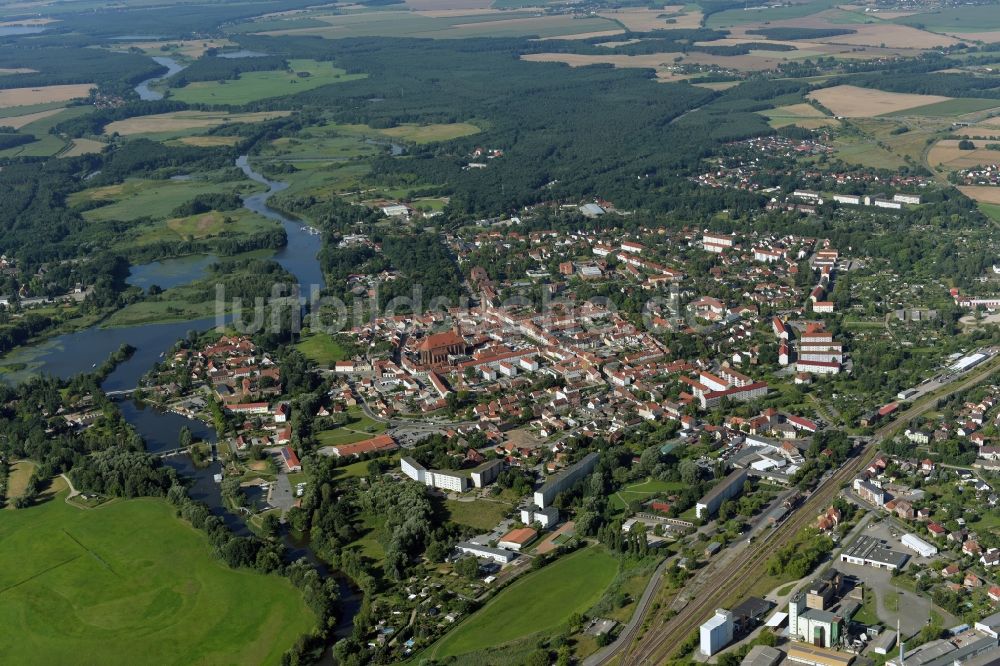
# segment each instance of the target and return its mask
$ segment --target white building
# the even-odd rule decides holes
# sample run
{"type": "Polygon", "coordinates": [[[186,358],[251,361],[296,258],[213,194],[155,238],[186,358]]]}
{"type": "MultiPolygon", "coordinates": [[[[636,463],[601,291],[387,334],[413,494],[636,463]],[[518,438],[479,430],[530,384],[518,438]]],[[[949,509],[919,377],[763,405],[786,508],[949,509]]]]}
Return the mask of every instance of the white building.
{"type": "Polygon", "coordinates": [[[860,205],[861,201],[861,197],[857,195],[847,195],[837,194],[832,197],[834,201],[842,204],[855,205],[860,205]]]}
{"type": "Polygon", "coordinates": [[[403,456],[400,461],[401,471],[410,478],[431,487],[456,492],[464,492],[469,488],[470,480],[469,476],[463,473],[437,470],[428,470],[412,458],[403,456]]]}
{"type": "Polygon", "coordinates": [[[713,656],[731,642],[733,637],[734,625],[732,614],[728,611],[723,609],[717,609],[714,616],[700,627],[700,653],[705,656],[713,656]]]}
{"type": "Polygon", "coordinates": [[[926,542],[914,534],[908,533],[902,537],[901,542],[904,546],[912,550],[923,557],[932,557],[938,553],[938,549],[934,546],[926,542]]]}
{"type": "Polygon", "coordinates": [[[517,553],[507,550],[499,548],[493,548],[469,542],[461,542],[456,545],[456,550],[464,554],[469,554],[479,558],[490,559],[504,565],[517,557],[517,553]]]}
{"type": "Polygon", "coordinates": [[[917,205],[921,203],[921,195],[903,194],[895,194],[892,201],[905,204],[917,204],[917,205]]]}
{"type": "Polygon", "coordinates": [[[527,525],[537,522],[543,528],[548,528],[558,523],[559,519],[559,513],[558,508],[552,506],[543,508],[533,505],[520,509],[521,522],[527,525]]]}

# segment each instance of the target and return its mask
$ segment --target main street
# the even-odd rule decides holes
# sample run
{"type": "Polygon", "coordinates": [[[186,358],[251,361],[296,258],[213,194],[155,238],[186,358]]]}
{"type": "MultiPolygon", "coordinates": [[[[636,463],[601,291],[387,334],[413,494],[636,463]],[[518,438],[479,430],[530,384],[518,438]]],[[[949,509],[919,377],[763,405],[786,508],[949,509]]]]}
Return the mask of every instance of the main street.
{"type": "MultiPolygon", "coordinates": [[[[916,417],[934,408],[938,400],[968,389],[985,380],[1000,368],[998,358],[993,358],[977,370],[950,377],[947,390],[926,394],[889,422],[880,427],[857,454],[821,482],[803,503],[765,539],[759,539],[732,559],[711,560],[695,579],[696,586],[688,585],[682,593],[691,600],[671,618],[653,618],[647,631],[637,640],[640,628],[645,625],[650,605],[636,609],[637,617],[616,644],[615,649],[608,651],[598,663],[603,665],[620,656],[622,664],[653,664],[666,662],[710,615],[712,611],[738,595],[745,594],[762,575],[773,552],[790,542],[800,530],[808,525],[829,505],[839,492],[874,456],[880,443],[916,417]]],[[[655,592],[661,584],[659,575],[649,583],[655,592]]]]}

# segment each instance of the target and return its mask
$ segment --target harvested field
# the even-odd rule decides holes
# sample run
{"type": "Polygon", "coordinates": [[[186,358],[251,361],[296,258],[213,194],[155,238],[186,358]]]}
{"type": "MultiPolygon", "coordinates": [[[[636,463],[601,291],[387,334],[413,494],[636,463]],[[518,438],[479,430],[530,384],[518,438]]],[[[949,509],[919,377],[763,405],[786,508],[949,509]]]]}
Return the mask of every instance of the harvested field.
{"type": "Polygon", "coordinates": [[[982,141],[975,142],[976,150],[962,150],[958,148],[958,140],[940,140],[930,151],[928,155],[928,163],[933,167],[943,166],[952,169],[961,169],[974,167],[980,165],[1000,163],[1000,150],[991,150],[983,147],[986,142],[982,141]]]}
{"type": "Polygon", "coordinates": [[[619,68],[649,68],[658,69],[672,64],[673,58],[681,54],[675,53],[658,53],[635,56],[623,55],[592,55],[557,53],[538,53],[523,55],[522,59],[534,62],[561,62],[576,67],[598,64],[611,64],[619,68]]]}
{"type": "Polygon", "coordinates": [[[597,15],[620,22],[633,32],[646,32],[655,30],[674,29],[693,29],[699,27],[703,14],[699,11],[685,11],[684,7],[680,5],[666,6],[661,9],[646,9],[630,8],[604,12],[597,15]],[[667,23],[667,18],[673,21],[673,23],[667,23]]]}
{"type": "Polygon", "coordinates": [[[111,123],[104,129],[107,134],[116,132],[123,136],[175,132],[196,129],[205,129],[228,123],[244,123],[259,122],[289,115],[288,111],[245,113],[237,113],[194,111],[182,111],[171,113],[136,117],[111,123]]]}
{"type": "Polygon", "coordinates": [[[148,55],[156,56],[165,54],[161,47],[167,47],[169,53],[176,54],[193,59],[198,59],[210,48],[223,48],[234,44],[228,40],[222,39],[213,39],[200,40],[195,39],[191,40],[157,41],[143,41],[118,43],[114,44],[115,50],[127,50],[131,48],[138,48],[148,55]]]}
{"type": "Polygon", "coordinates": [[[703,83],[697,82],[691,82],[695,86],[712,90],[725,90],[739,85],[740,81],[725,81],[721,82],[707,82],[703,83]]]}
{"type": "Polygon", "coordinates": [[[623,34],[623,31],[619,29],[613,29],[611,30],[598,31],[587,33],[583,33],[567,35],[562,35],[551,37],[549,39],[572,40],[588,39],[598,37],[611,37],[623,34]]]}
{"type": "Polygon", "coordinates": [[[241,137],[235,136],[191,136],[179,138],[177,142],[187,145],[198,147],[207,147],[232,146],[238,143],[241,137]]]}
{"type": "Polygon", "coordinates": [[[405,5],[409,8],[415,10],[458,10],[475,9],[482,13],[481,10],[489,8],[492,4],[494,0],[405,0],[405,5]]]}
{"type": "Polygon", "coordinates": [[[849,117],[872,117],[945,101],[951,98],[941,96],[893,93],[853,86],[842,85],[815,91],[808,95],[811,99],[815,99],[838,116],[849,117]]]}
{"type": "Polygon", "coordinates": [[[93,139],[78,138],[73,140],[69,149],[58,156],[62,158],[74,157],[86,154],[99,153],[104,149],[107,144],[93,139]]]}
{"type": "Polygon", "coordinates": [[[15,129],[19,129],[29,124],[60,113],[63,109],[62,107],[43,111],[0,119],[0,125],[11,127],[15,129]]]}
{"type": "Polygon", "coordinates": [[[0,108],[24,106],[54,102],[61,102],[79,98],[87,97],[91,89],[95,87],[95,84],[70,84],[62,85],[47,86],[35,88],[15,88],[0,90],[0,108]]]}
{"type": "Polygon", "coordinates": [[[962,186],[958,188],[963,194],[978,202],[989,204],[1000,204],[1000,187],[982,186],[962,186]]]}

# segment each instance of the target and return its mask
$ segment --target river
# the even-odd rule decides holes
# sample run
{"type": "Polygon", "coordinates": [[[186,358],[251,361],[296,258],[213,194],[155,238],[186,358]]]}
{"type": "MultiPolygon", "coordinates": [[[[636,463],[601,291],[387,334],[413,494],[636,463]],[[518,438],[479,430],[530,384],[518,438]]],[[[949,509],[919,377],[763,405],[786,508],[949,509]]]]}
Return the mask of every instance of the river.
{"type": "MultiPolygon", "coordinates": [[[[24,364],[23,369],[3,374],[4,380],[15,383],[39,374],[50,374],[66,379],[83,372],[89,372],[125,343],[135,348],[134,354],[115,368],[102,384],[104,390],[110,392],[136,388],[140,380],[175,342],[193,330],[204,331],[216,325],[214,317],[188,321],[149,324],[124,328],[103,328],[97,326],[52,338],[41,343],[20,349],[3,359],[6,364],[24,364]]],[[[288,183],[271,181],[251,168],[247,156],[241,156],[235,163],[249,178],[266,186],[267,191],[244,197],[244,204],[247,209],[281,223],[288,237],[288,244],[274,255],[274,259],[297,278],[303,295],[308,295],[312,285],[322,289],[324,280],[317,256],[321,246],[321,235],[310,233],[305,225],[267,206],[269,197],[288,188],[288,183]]],[[[196,438],[215,443],[216,436],[213,428],[200,421],[138,404],[133,399],[122,399],[118,403],[124,417],[144,439],[148,452],[157,453],[176,448],[181,428],[188,427],[196,438]]],[[[242,518],[227,510],[214,477],[223,469],[219,461],[203,468],[196,467],[188,455],[166,457],[163,461],[190,482],[191,497],[203,502],[237,534],[246,535],[249,531],[242,518]]],[[[200,278],[214,257],[202,255],[195,257],[163,260],[132,268],[128,282],[145,288],[155,283],[163,287],[188,283],[200,278]]],[[[334,573],[340,583],[342,618],[336,633],[342,637],[350,634],[353,617],[360,608],[360,599],[341,575],[334,573]]],[[[321,569],[326,568],[307,547],[285,539],[293,556],[305,556],[321,569]]],[[[261,499],[259,490],[251,488],[248,495],[254,505],[261,499]]]]}
{"type": "Polygon", "coordinates": [[[170,77],[186,68],[186,66],[179,63],[171,57],[161,56],[151,58],[157,63],[168,68],[168,70],[165,74],[142,81],[135,89],[141,100],[148,101],[153,101],[162,100],[165,95],[151,88],[150,86],[165,79],[170,77]]]}

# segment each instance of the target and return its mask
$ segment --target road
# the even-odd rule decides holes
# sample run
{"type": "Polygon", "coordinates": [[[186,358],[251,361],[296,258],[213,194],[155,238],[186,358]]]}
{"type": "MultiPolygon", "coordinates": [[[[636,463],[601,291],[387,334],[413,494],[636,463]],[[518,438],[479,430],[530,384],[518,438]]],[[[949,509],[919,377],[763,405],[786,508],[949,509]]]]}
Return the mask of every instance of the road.
{"type": "MultiPolygon", "coordinates": [[[[632,639],[645,618],[640,616],[627,640],[622,641],[619,649],[611,652],[595,664],[603,664],[620,655],[622,664],[647,664],[662,663],[672,656],[714,609],[720,607],[733,596],[745,593],[762,574],[772,553],[790,542],[801,529],[812,523],[816,516],[830,504],[844,484],[848,483],[874,456],[881,441],[901,428],[914,418],[935,407],[937,400],[967,389],[981,382],[997,371],[1000,367],[995,358],[964,376],[952,378],[951,388],[936,395],[928,395],[916,401],[893,420],[880,427],[860,452],[826,478],[800,506],[766,538],[762,538],[731,560],[710,561],[703,571],[706,579],[711,580],[711,589],[686,593],[692,600],[671,618],[651,626],[641,639],[633,644],[632,639]]],[[[637,609],[636,615],[645,614],[649,609],[637,609]]]]}

